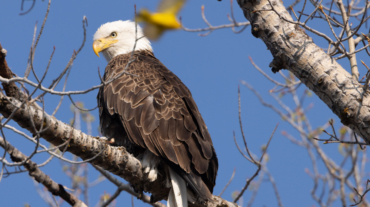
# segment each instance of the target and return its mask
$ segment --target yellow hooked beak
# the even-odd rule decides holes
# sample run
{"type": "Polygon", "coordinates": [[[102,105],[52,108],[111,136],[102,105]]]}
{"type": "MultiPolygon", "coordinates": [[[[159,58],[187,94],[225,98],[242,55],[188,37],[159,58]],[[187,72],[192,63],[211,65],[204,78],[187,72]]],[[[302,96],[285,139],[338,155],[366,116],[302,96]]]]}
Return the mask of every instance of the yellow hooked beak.
{"type": "Polygon", "coordinates": [[[110,38],[112,37],[108,37],[106,38],[101,38],[97,40],[96,39],[93,43],[93,49],[95,53],[98,57],[100,57],[99,55],[99,51],[100,52],[108,48],[113,44],[119,41],[115,39],[110,38]]]}

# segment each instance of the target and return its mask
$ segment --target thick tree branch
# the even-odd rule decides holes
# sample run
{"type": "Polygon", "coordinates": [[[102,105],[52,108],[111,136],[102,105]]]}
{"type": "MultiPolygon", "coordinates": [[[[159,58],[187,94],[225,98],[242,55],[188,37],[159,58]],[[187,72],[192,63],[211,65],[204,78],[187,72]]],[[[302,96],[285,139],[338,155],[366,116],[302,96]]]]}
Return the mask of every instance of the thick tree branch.
{"type": "Polygon", "coordinates": [[[370,99],[369,92],[364,91],[364,86],[352,77],[346,70],[314,43],[311,38],[305,32],[292,18],[281,2],[283,1],[273,0],[263,0],[259,1],[249,0],[238,0],[239,5],[242,9],[246,18],[251,22],[252,28],[252,34],[263,41],[271,52],[274,58],[270,65],[274,72],[284,68],[292,72],[295,76],[318,96],[340,119],[343,124],[349,127],[364,139],[366,143],[370,143],[370,99]]]}
{"type": "Polygon", "coordinates": [[[60,196],[63,199],[71,205],[71,206],[76,207],[87,207],[86,204],[77,198],[72,194],[66,191],[62,185],[57,183],[50,178],[49,176],[44,173],[38,168],[36,163],[35,163],[30,160],[26,161],[28,157],[12,146],[9,142],[5,141],[1,136],[0,139],[0,146],[4,148],[9,154],[11,157],[12,161],[17,162],[22,162],[27,161],[22,165],[29,171],[29,175],[35,179],[38,182],[42,184],[54,195],[60,196]]]}
{"type": "MultiPolygon", "coordinates": [[[[167,199],[169,189],[165,188],[164,183],[164,177],[159,177],[154,183],[147,180],[147,174],[143,172],[140,161],[126,151],[125,147],[113,147],[109,145],[103,140],[98,137],[93,137],[73,128],[69,125],[60,121],[45,113],[39,108],[25,104],[22,107],[22,103],[14,98],[7,97],[0,92],[0,113],[7,117],[16,109],[18,109],[13,115],[12,119],[22,127],[34,134],[36,133],[35,129],[39,129],[43,124],[44,130],[40,134],[41,137],[56,146],[60,145],[69,140],[69,144],[67,150],[85,160],[89,159],[95,156],[97,157],[89,162],[123,178],[135,187],[136,190],[141,190],[152,193],[153,198],[156,200],[167,199]]],[[[217,196],[213,196],[212,200],[206,204],[209,207],[224,206],[238,206],[234,203],[229,202],[217,196]]],[[[63,150],[64,146],[60,148],[63,150]]],[[[163,175],[166,173],[159,173],[163,175]]],[[[203,206],[199,204],[198,206],[203,206]]]]}

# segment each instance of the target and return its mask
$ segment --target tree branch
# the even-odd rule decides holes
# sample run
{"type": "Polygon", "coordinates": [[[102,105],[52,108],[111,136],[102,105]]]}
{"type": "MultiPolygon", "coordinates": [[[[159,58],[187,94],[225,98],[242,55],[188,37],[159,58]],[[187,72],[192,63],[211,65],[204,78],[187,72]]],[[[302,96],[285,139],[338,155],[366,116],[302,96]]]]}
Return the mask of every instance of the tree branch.
{"type": "Polygon", "coordinates": [[[4,148],[9,154],[10,155],[13,162],[22,162],[27,161],[22,165],[29,171],[29,175],[35,179],[38,182],[42,184],[54,195],[56,195],[60,197],[70,204],[71,206],[76,207],[87,207],[86,204],[77,198],[72,194],[68,192],[64,189],[63,185],[59,184],[54,181],[47,175],[38,168],[36,163],[35,163],[30,160],[26,161],[28,157],[12,146],[9,142],[5,141],[1,136],[0,138],[0,146],[4,148]]]}
{"type": "MultiPolygon", "coordinates": [[[[56,146],[60,145],[69,140],[69,145],[67,150],[73,154],[78,156],[84,160],[86,160],[95,156],[97,157],[89,162],[125,179],[138,190],[142,190],[146,192],[150,192],[155,199],[167,199],[169,189],[163,185],[165,177],[160,176],[155,182],[149,182],[147,179],[148,174],[143,172],[140,161],[126,151],[125,147],[113,147],[109,145],[102,139],[98,137],[93,137],[73,128],[67,124],[55,119],[38,108],[25,104],[21,107],[22,103],[14,98],[7,97],[0,92],[0,113],[7,117],[15,110],[18,109],[13,115],[12,119],[22,127],[26,129],[32,133],[36,133],[35,129],[39,129],[42,124],[44,127],[44,131],[39,133],[42,138],[56,146]],[[35,127],[32,126],[31,119],[32,120],[35,127]]],[[[237,206],[237,204],[229,202],[217,196],[213,196],[212,200],[206,204],[209,207],[215,207],[220,205],[225,206],[237,206]]],[[[195,206],[202,206],[201,203],[195,206]]],[[[160,173],[161,176],[166,173],[160,173]]]]}
{"type": "Polygon", "coordinates": [[[340,119],[343,124],[349,127],[364,139],[366,143],[370,143],[370,100],[369,91],[364,96],[364,87],[355,79],[340,65],[319,47],[313,43],[311,38],[305,32],[292,18],[281,2],[276,0],[263,0],[259,1],[249,0],[238,0],[238,4],[242,9],[246,18],[251,22],[252,28],[252,34],[263,41],[271,52],[274,58],[270,65],[274,73],[284,68],[292,72],[295,76],[318,96],[340,119]]]}

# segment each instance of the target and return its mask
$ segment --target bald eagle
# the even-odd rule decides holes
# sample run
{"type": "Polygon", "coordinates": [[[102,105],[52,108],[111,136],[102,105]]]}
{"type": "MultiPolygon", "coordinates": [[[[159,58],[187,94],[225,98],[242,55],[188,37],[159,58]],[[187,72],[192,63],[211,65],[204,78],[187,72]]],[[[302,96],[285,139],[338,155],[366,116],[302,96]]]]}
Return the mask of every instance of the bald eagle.
{"type": "Polygon", "coordinates": [[[167,199],[167,206],[187,207],[189,202],[205,202],[211,198],[216,178],[218,167],[218,162],[211,138],[204,121],[189,90],[179,78],[162,64],[154,55],[149,40],[143,36],[141,28],[132,21],[116,21],[103,24],[94,35],[93,49],[97,56],[101,52],[108,62],[104,73],[103,81],[108,81],[122,73],[120,77],[100,88],[97,98],[98,102],[101,133],[109,139],[111,144],[115,146],[124,146],[128,152],[140,159],[144,170],[148,175],[148,179],[152,182],[157,179],[159,166],[165,171],[166,187],[170,189],[167,199]],[[133,52],[136,37],[140,37],[133,52]]]}

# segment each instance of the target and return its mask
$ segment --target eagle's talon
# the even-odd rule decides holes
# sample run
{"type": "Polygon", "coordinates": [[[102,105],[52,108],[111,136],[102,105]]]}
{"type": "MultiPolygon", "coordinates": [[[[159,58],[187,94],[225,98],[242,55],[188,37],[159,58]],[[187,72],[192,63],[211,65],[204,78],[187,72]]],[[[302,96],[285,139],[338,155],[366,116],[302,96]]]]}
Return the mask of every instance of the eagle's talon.
{"type": "Polygon", "coordinates": [[[115,139],[114,138],[100,137],[99,138],[101,141],[107,143],[105,144],[114,145],[115,143],[115,139]]]}
{"type": "Polygon", "coordinates": [[[138,194],[137,198],[140,199],[143,197],[143,191],[140,191],[138,194]]]}
{"type": "Polygon", "coordinates": [[[115,139],[113,138],[111,138],[107,140],[107,143],[111,145],[114,145],[115,143],[115,139]]]}

